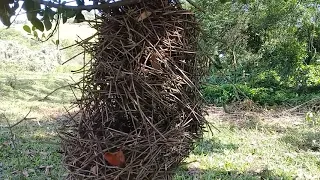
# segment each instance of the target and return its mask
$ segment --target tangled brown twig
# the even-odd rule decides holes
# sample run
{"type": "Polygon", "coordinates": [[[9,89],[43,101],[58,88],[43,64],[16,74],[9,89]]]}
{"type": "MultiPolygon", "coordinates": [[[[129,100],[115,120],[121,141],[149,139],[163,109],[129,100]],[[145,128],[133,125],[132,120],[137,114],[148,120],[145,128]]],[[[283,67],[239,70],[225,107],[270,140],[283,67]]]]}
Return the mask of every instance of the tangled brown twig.
{"type": "Polygon", "coordinates": [[[84,75],[81,89],[84,96],[77,102],[80,109],[80,118],[70,117],[75,124],[61,132],[65,153],[65,164],[69,172],[69,179],[170,179],[174,171],[189,153],[192,148],[194,141],[202,137],[203,128],[206,123],[203,114],[203,102],[199,90],[201,78],[206,74],[207,61],[196,55],[199,31],[194,14],[181,8],[180,4],[176,1],[158,0],[150,0],[135,4],[103,12],[101,17],[96,21],[97,35],[94,41],[78,42],[91,54],[92,59],[86,68],[82,68],[84,75]],[[124,167],[113,166],[104,159],[104,152],[116,152],[120,148],[124,153],[126,163],[124,167]]]}

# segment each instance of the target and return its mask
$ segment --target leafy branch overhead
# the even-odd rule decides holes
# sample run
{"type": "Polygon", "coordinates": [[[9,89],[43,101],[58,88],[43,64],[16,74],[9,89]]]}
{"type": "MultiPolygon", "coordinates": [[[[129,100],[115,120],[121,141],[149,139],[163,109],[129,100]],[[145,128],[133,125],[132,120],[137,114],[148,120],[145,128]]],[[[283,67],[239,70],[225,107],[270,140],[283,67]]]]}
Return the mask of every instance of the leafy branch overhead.
{"type": "MultiPolygon", "coordinates": [[[[27,18],[38,31],[39,29],[42,33],[45,30],[50,30],[53,26],[52,24],[53,20],[58,20],[62,19],[64,24],[68,19],[73,18],[75,23],[84,22],[85,18],[81,11],[85,10],[90,11],[94,9],[105,10],[118,7],[142,2],[144,0],[123,0],[119,1],[103,0],[89,0],[93,1],[93,5],[85,4],[85,0],[76,0],[77,5],[73,6],[67,5],[67,1],[63,0],[0,0],[0,20],[5,26],[9,27],[12,23],[12,19],[16,14],[19,7],[22,3],[22,9],[26,11],[27,18]]],[[[201,10],[201,7],[196,4],[194,0],[187,0],[187,2],[196,8],[201,10]]],[[[232,0],[221,0],[219,1],[225,3],[232,0]]],[[[246,0],[239,0],[244,2],[246,0]]]]}
{"type": "Polygon", "coordinates": [[[58,19],[62,18],[64,23],[71,18],[75,18],[74,21],[78,23],[84,21],[85,19],[84,15],[82,14],[82,10],[90,11],[96,9],[104,10],[108,9],[141,2],[141,0],[124,0],[111,3],[109,0],[106,2],[102,2],[99,0],[93,0],[95,5],[86,5],[84,0],[76,0],[77,6],[68,6],[66,1],[58,0],[0,0],[0,19],[3,24],[8,27],[12,24],[11,17],[15,16],[21,3],[22,5],[22,9],[26,11],[27,18],[32,24],[35,28],[43,32],[45,30],[49,31],[52,27],[52,21],[55,20],[56,14],[58,19]]]}

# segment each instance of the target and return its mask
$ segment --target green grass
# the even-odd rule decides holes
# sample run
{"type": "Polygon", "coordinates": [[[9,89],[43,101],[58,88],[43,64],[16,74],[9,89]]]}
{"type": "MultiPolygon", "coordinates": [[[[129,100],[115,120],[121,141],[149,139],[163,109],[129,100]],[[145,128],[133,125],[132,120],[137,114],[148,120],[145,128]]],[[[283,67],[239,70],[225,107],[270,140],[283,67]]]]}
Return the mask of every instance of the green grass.
{"type": "Polygon", "coordinates": [[[67,88],[62,89],[54,93],[47,99],[43,101],[39,101],[56,88],[71,83],[69,76],[72,74],[60,73],[12,72],[1,72],[0,75],[0,155],[0,179],[17,179],[19,175],[18,171],[22,169],[27,179],[44,179],[48,178],[55,179],[63,179],[62,177],[65,173],[62,167],[61,160],[61,155],[59,152],[59,141],[56,134],[55,129],[59,124],[57,118],[65,113],[64,107],[69,107],[70,103],[74,98],[72,92],[67,88]],[[35,119],[25,121],[12,129],[15,137],[16,148],[13,148],[12,136],[7,126],[6,117],[11,125],[21,119],[27,114],[30,109],[31,111],[28,117],[35,119]]]}
{"type": "MultiPolygon", "coordinates": [[[[72,75],[69,71],[81,68],[81,63],[73,61],[66,65],[60,65],[54,51],[56,47],[49,42],[45,43],[40,43],[27,36],[23,36],[21,32],[14,29],[0,29],[0,35],[3,45],[1,50],[8,54],[0,57],[0,161],[0,179],[19,179],[19,171],[25,172],[23,176],[29,179],[61,179],[65,173],[61,163],[61,155],[59,151],[60,146],[55,129],[61,121],[62,115],[66,113],[64,107],[68,108],[75,95],[68,88],[64,88],[57,91],[50,96],[46,100],[38,101],[57,88],[72,83],[70,76],[77,80],[78,76],[72,75]],[[11,125],[17,122],[25,116],[31,109],[31,112],[28,117],[36,119],[24,121],[12,129],[13,130],[16,147],[14,148],[11,135],[6,120],[7,118],[11,125]],[[52,65],[51,71],[43,71],[43,66],[52,65]]],[[[69,58],[70,54],[69,50],[64,50],[61,54],[63,62],[69,58]]],[[[62,46],[70,44],[70,42],[63,41],[62,46]]],[[[76,49],[72,49],[72,53],[76,53],[76,49]]]]}
{"type": "Polygon", "coordinates": [[[190,179],[279,179],[320,179],[320,127],[310,127],[302,121],[297,126],[295,121],[286,121],[282,122],[280,117],[275,124],[271,125],[262,121],[247,123],[241,125],[233,120],[220,121],[222,119],[211,119],[213,125],[221,131],[213,130],[213,134],[209,133],[205,134],[204,140],[197,143],[193,152],[187,160],[189,164],[181,168],[180,172],[176,176],[175,180],[190,179]]]}
{"type": "MultiPolygon", "coordinates": [[[[249,120],[245,118],[240,122],[228,117],[207,116],[217,130],[213,128],[213,133],[206,133],[203,140],[195,144],[195,149],[186,160],[186,165],[181,166],[175,176],[174,180],[217,179],[314,179],[320,178],[320,126],[309,126],[302,116],[281,119],[281,117],[277,119],[263,119],[258,116],[249,120]]],[[[54,128],[59,126],[59,121],[53,119],[65,113],[63,107],[68,107],[73,97],[72,92],[66,88],[56,92],[45,101],[38,101],[51,91],[70,82],[69,74],[63,73],[53,73],[17,72],[11,73],[3,71],[0,75],[0,111],[9,119],[11,125],[21,118],[31,109],[30,117],[35,117],[36,119],[23,122],[13,129],[18,152],[12,147],[10,132],[6,127],[5,119],[1,115],[0,122],[0,179],[16,179],[18,175],[17,170],[21,169],[29,176],[25,179],[63,179],[65,172],[62,166],[62,157],[59,151],[59,141],[54,128]]]]}

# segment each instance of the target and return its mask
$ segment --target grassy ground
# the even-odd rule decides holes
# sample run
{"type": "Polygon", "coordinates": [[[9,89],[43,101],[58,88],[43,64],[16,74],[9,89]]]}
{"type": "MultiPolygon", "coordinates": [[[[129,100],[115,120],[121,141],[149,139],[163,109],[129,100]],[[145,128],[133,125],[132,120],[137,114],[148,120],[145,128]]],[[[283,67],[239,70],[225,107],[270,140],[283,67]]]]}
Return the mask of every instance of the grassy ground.
{"type": "MultiPolygon", "coordinates": [[[[320,131],[318,126],[310,126],[304,120],[304,116],[299,114],[285,114],[280,112],[258,113],[240,112],[233,114],[224,114],[220,108],[214,108],[209,114],[208,118],[214,127],[211,133],[206,133],[203,141],[197,143],[194,150],[186,160],[187,164],[181,167],[175,176],[175,180],[216,179],[320,179],[320,131]]],[[[0,132],[0,179],[14,179],[18,177],[17,171],[21,170],[27,179],[63,179],[65,172],[61,165],[61,154],[59,154],[59,145],[54,128],[59,125],[59,120],[54,119],[65,112],[63,107],[68,107],[73,96],[70,90],[64,89],[58,91],[45,101],[38,101],[54,89],[68,83],[70,74],[62,73],[52,73],[16,72],[15,74],[7,72],[0,74],[1,127],[0,132]],[[26,121],[13,128],[17,153],[13,146],[9,129],[4,127],[8,125],[3,117],[3,113],[12,125],[28,113],[29,109],[32,110],[29,116],[37,119],[26,121]]]]}
{"type": "Polygon", "coordinates": [[[55,130],[59,123],[57,117],[64,113],[64,107],[68,108],[69,104],[73,98],[72,92],[67,88],[59,90],[46,100],[42,101],[37,101],[44,97],[53,90],[61,86],[66,85],[70,82],[69,74],[63,73],[47,73],[25,72],[14,72],[10,73],[1,73],[0,76],[0,163],[0,179],[14,179],[18,178],[20,169],[28,179],[61,179],[64,173],[61,164],[61,156],[59,153],[59,145],[55,130]],[[12,125],[25,116],[31,109],[31,112],[28,117],[36,119],[27,120],[12,128],[12,130],[15,136],[13,137],[9,129],[7,128],[8,124],[6,120],[12,125]]]}
{"type": "Polygon", "coordinates": [[[217,129],[213,129],[213,133],[207,133],[203,141],[198,142],[193,152],[187,160],[189,164],[183,168],[186,171],[182,171],[176,175],[177,179],[320,179],[320,128],[315,126],[309,126],[304,120],[304,116],[278,113],[256,114],[245,112],[232,115],[224,115],[219,111],[215,110],[207,117],[217,129]]]}

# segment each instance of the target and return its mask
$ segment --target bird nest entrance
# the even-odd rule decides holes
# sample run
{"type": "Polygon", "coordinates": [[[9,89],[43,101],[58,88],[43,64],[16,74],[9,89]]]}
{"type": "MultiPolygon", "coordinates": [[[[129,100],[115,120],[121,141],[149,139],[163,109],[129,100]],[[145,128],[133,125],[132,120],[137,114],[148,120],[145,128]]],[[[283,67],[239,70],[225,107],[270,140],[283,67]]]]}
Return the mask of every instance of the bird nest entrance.
{"type": "Polygon", "coordinates": [[[83,69],[82,88],[82,98],[76,103],[80,109],[78,118],[69,117],[75,124],[66,128],[61,133],[64,153],[64,162],[69,172],[69,179],[170,179],[174,171],[189,153],[192,148],[194,141],[202,137],[203,129],[206,122],[202,110],[203,103],[199,90],[199,82],[206,72],[207,62],[203,59],[196,56],[197,47],[198,29],[194,14],[181,8],[180,4],[174,0],[148,0],[132,5],[125,6],[104,12],[97,20],[95,27],[98,33],[95,37],[95,42],[84,41],[80,43],[91,56],[92,60],[87,63],[83,69]]]}

